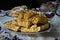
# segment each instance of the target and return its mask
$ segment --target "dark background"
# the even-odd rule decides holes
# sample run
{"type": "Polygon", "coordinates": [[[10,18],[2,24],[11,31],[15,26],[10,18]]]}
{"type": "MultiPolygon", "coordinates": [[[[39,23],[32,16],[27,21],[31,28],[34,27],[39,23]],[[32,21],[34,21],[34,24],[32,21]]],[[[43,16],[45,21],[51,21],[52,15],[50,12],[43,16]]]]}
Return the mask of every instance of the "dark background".
{"type": "MultiPolygon", "coordinates": [[[[40,6],[42,4],[40,3],[45,3],[51,0],[5,0],[4,2],[4,0],[0,0],[0,9],[7,10],[8,10],[16,6],[25,5],[29,7],[27,8],[35,8],[40,6]]],[[[56,1],[54,0],[52,0],[52,1],[56,1]]]]}

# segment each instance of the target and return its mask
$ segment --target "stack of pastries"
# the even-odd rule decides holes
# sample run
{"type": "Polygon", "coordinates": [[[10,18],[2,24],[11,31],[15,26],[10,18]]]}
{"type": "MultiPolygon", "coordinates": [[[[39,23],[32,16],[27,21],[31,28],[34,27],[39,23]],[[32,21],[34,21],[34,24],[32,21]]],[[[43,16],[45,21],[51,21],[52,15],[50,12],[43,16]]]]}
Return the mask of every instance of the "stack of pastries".
{"type": "Polygon", "coordinates": [[[22,6],[18,6],[11,8],[13,9],[10,9],[14,11],[10,11],[9,16],[18,16],[18,13],[16,12],[20,12],[22,10],[28,11],[28,10],[27,6],[23,5],[22,6]]]}
{"type": "Polygon", "coordinates": [[[11,30],[18,32],[40,32],[49,28],[48,18],[43,14],[40,12],[41,13],[37,13],[36,11],[28,10],[30,11],[25,12],[27,11],[20,11],[18,17],[13,19],[13,20],[10,21],[5,23],[5,25],[4,23],[5,27],[11,30]]]}

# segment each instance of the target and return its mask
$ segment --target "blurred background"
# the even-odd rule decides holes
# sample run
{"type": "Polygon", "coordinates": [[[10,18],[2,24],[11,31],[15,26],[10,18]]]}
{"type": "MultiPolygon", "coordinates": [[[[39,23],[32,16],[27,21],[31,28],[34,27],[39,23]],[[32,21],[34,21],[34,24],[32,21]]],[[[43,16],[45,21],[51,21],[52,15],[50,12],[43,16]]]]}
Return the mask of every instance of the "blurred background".
{"type": "MultiPolygon", "coordinates": [[[[16,6],[25,5],[29,8],[35,8],[40,7],[41,3],[45,3],[49,1],[52,1],[50,0],[0,0],[0,9],[7,10],[8,10],[16,6]]],[[[56,0],[51,0],[54,1],[56,0]]]]}

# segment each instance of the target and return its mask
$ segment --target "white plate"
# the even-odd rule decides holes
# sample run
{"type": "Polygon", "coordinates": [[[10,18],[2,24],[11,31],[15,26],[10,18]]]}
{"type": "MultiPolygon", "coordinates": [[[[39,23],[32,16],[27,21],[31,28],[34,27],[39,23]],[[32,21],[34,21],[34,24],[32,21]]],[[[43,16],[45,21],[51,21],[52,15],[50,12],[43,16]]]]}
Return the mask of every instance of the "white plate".
{"type": "MultiPolygon", "coordinates": [[[[40,33],[44,33],[44,32],[50,32],[52,28],[52,25],[50,24],[50,28],[49,29],[41,32],[37,32],[37,33],[34,32],[32,33],[15,32],[8,29],[8,30],[6,30],[7,32],[8,30],[12,32],[17,33],[17,34],[40,34],[40,33]]],[[[0,17],[1,18],[0,20],[3,27],[5,22],[11,21],[13,18],[12,17],[7,17],[6,15],[5,17],[0,17]],[[2,19],[2,20],[1,20],[2,19]]],[[[6,29],[7,29],[7,28],[6,29]]]]}

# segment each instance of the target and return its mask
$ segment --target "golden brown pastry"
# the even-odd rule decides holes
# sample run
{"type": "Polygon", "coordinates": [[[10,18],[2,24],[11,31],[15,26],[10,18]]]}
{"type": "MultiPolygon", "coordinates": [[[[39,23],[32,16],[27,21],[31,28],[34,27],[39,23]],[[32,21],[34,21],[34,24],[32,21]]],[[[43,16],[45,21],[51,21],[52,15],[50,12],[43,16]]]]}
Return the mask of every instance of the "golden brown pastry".
{"type": "Polygon", "coordinates": [[[35,11],[30,10],[28,11],[24,12],[26,11],[17,12],[19,13],[18,16],[9,22],[5,23],[5,27],[14,31],[18,31],[18,30],[22,32],[37,32],[42,31],[49,28],[48,19],[43,13],[39,12],[38,13],[35,11]],[[38,26],[38,24],[39,24],[39,25],[38,26]]]}
{"type": "Polygon", "coordinates": [[[30,18],[29,21],[30,21],[34,24],[40,23],[43,24],[48,23],[48,18],[43,14],[38,14],[40,15],[36,15],[30,18]]]}
{"type": "Polygon", "coordinates": [[[20,19],[20,20],[24,18],[24,14],[26,13],[23,9],[20,13],[19,11],[18,19],[20,19]]]}
{"type": "Polygon", "coordinates": [[[15,10],[20,9],[20,6],[18,6],[13,8],[10,10],[15,10]]]}
{"type": "Polygon", "coordinates": [[[32,17],[28,20],[32,23],[35,24],[39,23],[40,19],[41,18],[37,15],[36,15],[32,17]]]}
{"type": "Polygon", "coordinates": [[[32,25],[29,32],[38,32],[42,29],[39,27],[37,27],[37,25],[32,25]]]}
{"type": "Polygon", "coordinates": [[[17,25],[17,17],[15,20],[14,18],[11,22],[11,24],[17,25]]]}
{"type": "Polygon", "coordinates": [[[7,23],[9,24],[5,24],[5,27],[9,29],[14,31],[18,31],[19,27],[15,25],[11,24],[7,23]]]}
{"type": "Polygon", "coordinates": [[[30,29],[22,27],[21,28],[21,32],[29,32],[30,30],[30,29]]]}
{"type": "Polygon", "coordinates": [[[40,26],[37,26],[41,28],[40,32],[41,31],[45,30],[49,28],[49,23],[45,24],[40,26]]]}
{"type": "Polygon", "coordinates": [[[40,19],[40,23],[43,24],[49,23],[48,22],[48,18],[43,14],[39,14],[40,19]]]}
{"type": "Polygon", "coordinates": [[[15,11],[14,14],[12,11],[11,13],[10,11],[9,16],[19,16],[17,15],[16,15],[15,11]]]}
{"type": "Polygon", "coordinates": [[[36,15],[36,12],[30,10],[30,11],[24,14],[24,19],[26,20],[30,18],[35,15],[36,15]]]}
{"type": "Polygon", "coordinates": [[[18,20],[18,24],[19,26],[23,26],[27,28],[30,27],[31,23],[27,20],[21,21],[22,20],[18,20]]]}
{"type": "Polygon", "coordinates": [[[32,25],[31,28],[27,28],[21,27],[21,32],[39,32],[40,31],[40,27],[37,27],[37,25],[32,25]]]}

